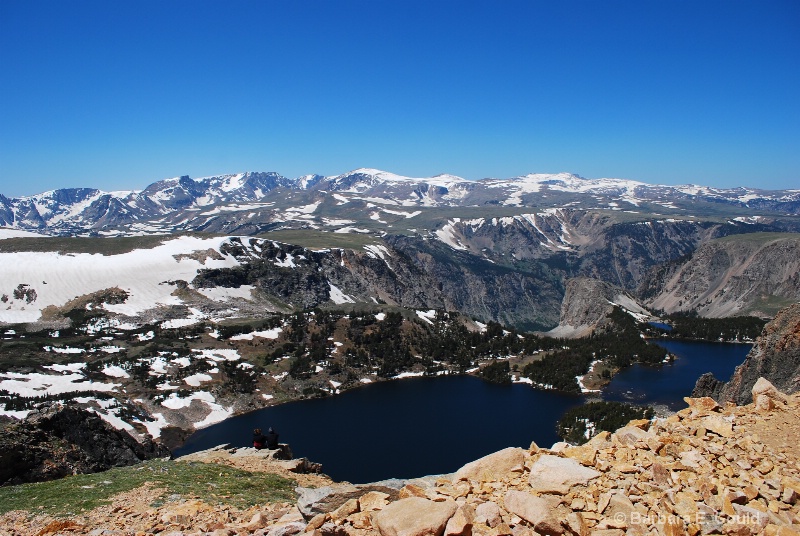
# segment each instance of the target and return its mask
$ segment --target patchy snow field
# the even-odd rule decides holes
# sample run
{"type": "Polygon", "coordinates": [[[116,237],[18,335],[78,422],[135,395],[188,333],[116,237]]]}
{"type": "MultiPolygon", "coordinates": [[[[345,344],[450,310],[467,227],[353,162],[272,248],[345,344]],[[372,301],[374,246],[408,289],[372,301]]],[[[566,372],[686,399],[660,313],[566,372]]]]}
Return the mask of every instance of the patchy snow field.
{"type": "MultiPolygon", "coordinates": [[[[132,316],[162,304],[173,305],[182,303],[180,299],[171,295],[176,287],[166,282],[178,280],[192,281],[200,269],[231,267],[240,264],[233,256],[225,256],[220,260],[200,255],[195,259],[186,256],[194,251],[204,252],[210,249],[218,250],[229,238],[201,238],[184,236],[170,240],[151,249],[141,249],[116,255],[88,254],[84,253],[66,254],[55,252],[26,252],[0,253],[0,294],[6,296],[6,301],[0,304],[0,322],[13,323],[37,321],[46,306],[60,306],[77,297],[117,286],[130,295],[124,304],[104,305],[109,311],[132,316]],[[14,291],[21,284],[35,290],[36,300],[14,298],[14,291]]],[[[249,288],[237,292],[226,288],[226,298],[242,297],[253,289],[249,288]]]]}

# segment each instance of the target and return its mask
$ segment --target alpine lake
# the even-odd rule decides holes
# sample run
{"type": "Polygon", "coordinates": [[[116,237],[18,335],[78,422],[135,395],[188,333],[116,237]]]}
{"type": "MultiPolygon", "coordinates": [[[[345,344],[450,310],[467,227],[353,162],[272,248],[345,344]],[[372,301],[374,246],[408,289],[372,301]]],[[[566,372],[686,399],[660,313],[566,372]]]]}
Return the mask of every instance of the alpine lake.
{"type": "MultiPolygon", "coordinates": [[[[286,403],[234,417],[196,432],[173,455],[179,456],[225,444],[235,447],[251,446],[252,429],[273,427],[280,435],[280,441],[289,443],[294,454],[322,464],[323,472],[335,480],[364,483],[393,478],[408,478],[451,473],[466,463],[509,446],[526,448],[533,442],[546,448],[558,441],[555,424],[567,409],[585,402],[588,395],[571,395],[533,388],[528,384],[495,385],[472,376],[440,376],[379,382],[329,397],[286,403]]],[[[674,361],[657,366],[634,365],[618,373],[596,398],[660,406],[676,411],[686,406],[683,397],[689,396],[698,377],[706,372],[713,372],[718,379],[727,380],[749,352],[751,344],[712,343],[660,340],[655,342],[677,357],[674,361]]]]}

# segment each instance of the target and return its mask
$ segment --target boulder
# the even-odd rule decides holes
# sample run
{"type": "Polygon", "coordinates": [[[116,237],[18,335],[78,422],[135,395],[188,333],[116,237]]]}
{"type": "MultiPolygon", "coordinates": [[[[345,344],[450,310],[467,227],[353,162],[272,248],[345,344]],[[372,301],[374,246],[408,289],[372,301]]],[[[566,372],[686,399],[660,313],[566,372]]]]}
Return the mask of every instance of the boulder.
{"type": "Polygon", "coordinates": [[[586,485],[590,481],[600,476],[600,472],[582,465],[574,459],[560,457],[552,455],[541,455],[531,467],[529,481],[532,490],[541,493],[550,493],[567,494],[572,487],[578,485],[586,485]]]}
{"type": "Polygon", "coordinates": [[[757,411],[769,411],[785,404],[785,398],[772,383],[763,377],[759,377],[751,390],[754,404],[757,411]]]}
{"type": "Polygon", "coordinates": [[[356,499],[365,493],[352,484],[343,483],[319,488],[296,488],[298,495],[297,506],[304,518],[308,520],[319,514],[332,512],[340,507],[350,499],[356,499]]]}
{"type": "Polygon", "coordinates": [[[382,536],[442,536],[448,522],[454,515],[458,507],[454,501],[435,502],[418,497],[409,497],[392,503],[373,515],[372,523],[382,536]]]}
{"type": "Polygon", "coordinates": [[[475,510],[472,506],[468,504],[460,505],[455,513],[446,524],[444,536],[470,536],[472,533],[472,527],[476,515],[475,510]]]}
{"type": "Polygon", "coordinates": [[[699,420],[699,425],[712,432],[722,437],[728,438],[733,437],[733,430],[732,423],[720,415],[715,414],[704,417],[699,420]]]}
{"type": "Polygon", "coordinates": [[[475,517],[474,521],[477,523],[482,523],[490,527],[495,527],[502,522],[502,516],[500,508],[495,502],[490,501],[479,504],[475,509],[475,517]]]}
{"type": "Polygon", "coordinates": [[[549,535],[555,535],[562,534],[564,531],[554,513],[554,509],[557,504],[554,500],[536,496],[527,492],[515,490],[510,490],[505,494],[504,501],[506,510],[532,524],[537,533],[549,535]]]}
{"type": "Polygon", "coordinates": [[[620,444],[628,446],[632,446],[639,440],[645,441],[655,436],[652,432],[644,430],[636,426],[629,425],[619,429],[612,435],[620,444]]]}
{"type": "Polygon", "coordinates": [[[363,496],[370,496],[365,500],[370,501],[377,496],[368,494],[375,491],[386,500],[394,500],[401,496],[399,487],[405,482],[396,479],[367,484],[355,485],[348,483],[340,483],[318,488],[308,488],[298,487],[294,490],[298,493],[297,507],[305,519],[309,520],[318,514],[332,512],[351,499],[359,499],[363,496]]]}
{"type": "Polygon", "coordinates": [[[465,465],[458,470],[453,477],[453,483],[462,480],[472,480],[481,482],[485,482],[499,480],[506,476],[514,468],[523,466],[526,454],[525,450],[520,448],[510,447],[500,451],[490,454],[465,465]]]}
{"type": "Polygon", "coordinates": [[[717,412],[721,409],[720,405],[712,398],[707,396],[695,398],[688,397],[684,397],[684,400],[692,411],[692,416],[703,416],[713,412],[717,412]]]}

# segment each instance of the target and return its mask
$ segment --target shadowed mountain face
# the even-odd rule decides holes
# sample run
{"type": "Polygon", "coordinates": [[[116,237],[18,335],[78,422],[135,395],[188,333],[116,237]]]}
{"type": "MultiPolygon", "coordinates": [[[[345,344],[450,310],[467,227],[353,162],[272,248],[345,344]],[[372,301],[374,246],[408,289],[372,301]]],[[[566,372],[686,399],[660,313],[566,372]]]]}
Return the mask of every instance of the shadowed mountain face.
{"type": "Polygon", "coordinates": [[[698,381],[691,396],[710,396],[720,401],[732,400],[741,405],[752,402],[752,388],[760,377],[765,378],[781,391],[791,394],[800,391],[800,303],[796,303],[779,312],[774,319],[765,326],[763,331],[742,365],[737,368],[731,378],[726,382],[722,382],[710,374],[703,375],[698,381]]]}
{"type": "Polygon", "coordinates": [[[51,480],[78,473],[91,473],[134,464],[146,459],[169,456],[170,452],[165,446],[152,442],[151,438],[145,438],[140,442],[125,431],[115,429],[96,415],[76,407],[51,404],[44,405],[32,413],[23,421],[3,423],[0,427],[0,484],[14,484],[51,480]]]}

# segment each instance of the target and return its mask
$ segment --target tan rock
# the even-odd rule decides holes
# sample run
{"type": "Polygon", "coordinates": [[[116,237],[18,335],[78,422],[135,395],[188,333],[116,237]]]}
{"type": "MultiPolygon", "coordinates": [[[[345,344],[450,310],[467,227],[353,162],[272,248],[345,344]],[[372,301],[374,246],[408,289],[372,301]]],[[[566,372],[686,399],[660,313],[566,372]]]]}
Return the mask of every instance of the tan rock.
{"type": "Polygon", "coordinates": [[[416,497],[427,498],[427,491],[423,488],[419,486],[412,484],[407,484],[400,489],[399,494],[400,499],[412,497],[416,497]]]}
{"type": "Polygon", "coordinates": [[[700,419],[699,424],[708,430],[722,437],[729,438],[734,436],[732,423],[720,415],[715,414],[704,417],[700,419]]]}
{"type": "Polygon", "coordinates": [[[600,496],[597,508],[596,512],[602,514],[608,506],[612,496],[612,492],[607,492],[600,496]]]}
{"type": "Polygon", "coordinates": [[[642,513],[638,511],[630,499],[620,493],[612,493],[608,500],[608,505],[602,513],[606,518],[625,522],[626,526],[631,524],[635,518],[640,517],[642,513]]]}
{"type": "Polygon", "coordinates": [[[765,394],[759,394],[754,397],[754,405],[755,409],[759,412],[766,413],[771,411],[777,408],[777,404],[773,398],[765,394]]]}
{"type": "Polygon", "coordinates": [[[607,431],[602,431],[597,434],[588,441],[585,445],[590,445],[598,450],[606,447],[610,444],[611,440],[611,433],[607,431]]]}
{"type": "Polygon", "coordinates": [[[574,511],[581,511],[586,509],[587,505],[586,500],[582,497],[575,497],[570,504],[570,509],[574,511]]]}
{"type": "Polygon", "coordinates": [[[512,532],[513,536],[536,536],[536,534],[533,530],[528,527],[521,524],[518,524],[513,527],[512,532]]]}
{"type": "Polygon", "coordinates": [[[296,521],[294,522],[276,524],[272,526],[267,533],[267,536],[291,536],[303,532],[306,527],[306,523],[296,521]]]}
{"type": "Polygon", "coordinates": [[[768,524],[764,530],[764,536],[800,536],[800,531],[794,529],[784,525],[768,524]]]}
{"type": "Polygon", "coordinates": [[[627,463],[622,463],[616,465],[615,469],[621,473],[626,474],[630,474],[639,472],[640,468],[634,465],[627,463]]]}
{"type": "Polygon", "coordinates": [[[553,493],[566,494],[574,485],[586,485],[590,481],[601,476],[600,472],[582,465],[573,459],[560,457],[552,455],[542,455],[533,464],[530,471],[529,484],[533,491],[544,493],[553,493]]]}
{"type": "Polygon", "coordinates": [[[363,512],[358,512],[351,515],[347,518],[347,522],[351,524],[354,528],[362,530],[367,530],[372,528],[372,524],[371,519],[372,519],[371,512],[361,511],[363,512]]]}
{"type": "Polygon", "coordinates": [[[516,467],[524,465],[526,450],[519,448],[509,447],[469,463],[460,468],[455,474],[453,478],[453,483],[462,480],[472,480],[481,482],[499,480],[503,478],[516,467]]]}
{"type": "Polygon", "coordinates": [[[658,485],[669,485],[672,483],[671,472],[663,465],[659,463],[654,463],[650,469],[652,476],[653,481],[658,485]]]}
{"type": "Polygon", "coordinates": [[[673,509],[676,514],[682,517],[685,521],[690,522],[697,518],[698,509],[696,503],[686,496],[678,496],[676,499],[673,509]]]}
{"type": "Polygon", "coordinates": [[[384,509],[372,514],[372,525],[379,531],[382,536],[440,536],[444,531],[446,524],[455,513],[458,507],[454,501],[434,502],[418,497],[409,497],[389,504],[384,509]]]}
{"type": "Polygon", "coordinates": [[[654,433],[640,429],[642,428],[634,426],[626,426],[619,429],[612,436],[623,445],[633,445],[639,440],[644,441],[653,437],[654,433]]]}
{"type": "Polygon", "coordinates": [[[586,466],[594,466],[598,452],[597,448],[587,443],[580,446],[573,446],[565,450],[564,453],[567,457],[571,458],[586,466]]]}
{"type": "Polygon", "coordinates": [[[444,536],[471,536],[473,523],[475,518],[475,510],[470,504],[465,504],[458,507],[455,513],[446,524],[444,536]]]}
{"type": "Polygon", "coordinates": [[[784,402],[786,397],[770,382],[763,377],[759,377],[751,389],[751,393],[755,401],[756,396],[762,395],[766,396],[774,400],[784,402]]]}
{"type": "Polygon", "coordinates": [[[314,516],[308,523],[306,530],[307,532],[311,532],[315,529],[319,528],[326,522],[330,520],[330,515],[327,513],[321,513],[314,516]]]}
{"type": "Polygon", "coordinates": [[[717,402],[713,398],[705,397],[696,398],[684,397],[684,400],[692,410],[692,416],[701,416],[706,415],[709,413],[719,411],[721,408],[717,402]]]}
{"type": "Polygon", "coordinates": [[[161,516],[161,520],[165,523],[186,524],[201,513],[209,512],[213,510],[211,506],[200,500],[193,499],[182,503],[172,506],[161,516]]]}
{"type": "Polygon", "coordinates": [[[330,517],[333,522],[339,523],[350,515],[359,511],[359,500],[354,498],[348,500],[335,510],[330,513],[330,517]]]}
{"type": "Polygon", "coordinates": [[[681,453],[680,458],[680,462],[686,467],[696,469],[702,466],[700,465],[705,465],[706,461],[702,454],[696,450],[690,450],[681,453]]]}
{"type": "Polygon", "coordinates": [[[684,528],[684,524],[672,516],[665,516],[662,522],[658,525],[659,533],[665,536],[684,536],[689,533],[684,528]]]}
{"type": "Polygon", "coordinates": [[[600,530],[607,529],[627,529],[629,525],[628,521],[625,517],[621,516],[617,516],[610,518],[605,518],[601,519],[596,528],[600,530]]]}
{"type": "Polygon", "coordinates": [[[505,509],[511,513],[518,516],[533,525],[535,531],[541,534],[553,535],[562,534],[564,530],[555,515],[554,510],[558,502],[545,498],[536,496],[530,493],[516,490],[509,490],[505,495],[504,499],[505,509]]]}
{"type": "Polygon", "coordinates": [[[571,512],[566,517],[564,521],[564,525],[569,533],[575,536],[588,536],[590,532],[589,528],[583,516],[580,512],[571,512]]]}
{"type": "Polygon", "coordinates": [[[250,520],[244,527],[249,530],[255,530],[266,527],[271,521],[268,516],[261,512],[256,512],[250,520]]]}
{"type": "Polygon", "coordinates": [[[359,510],[363,512],[382,509],[386,505],[388,504],[389,495],[385,493],[376,491],[371,491],[361,496],[358,500],[359,510]]]}
{"type": "Polygon", "coordinates": [[[478,505],[475,509],[475,517],[474,519],[475,523],[482,523],[490,527],[495,527],[502,522],[502,515],[501,510],[498,504],[492,501],[488,501],[478,505]]]}
{"type": "Polygon", "coordinates": [[[740,523],[744,523],[751,527],[755,531],[763,530],[770,523],[770,516],[765,512],[763,512],[754,508],[749,505],[748,506],[734,505],[737,514],[736,518],[740,523]]]}

